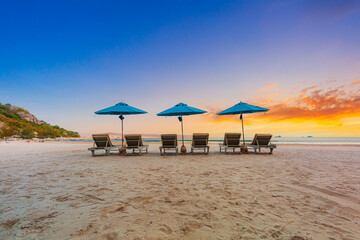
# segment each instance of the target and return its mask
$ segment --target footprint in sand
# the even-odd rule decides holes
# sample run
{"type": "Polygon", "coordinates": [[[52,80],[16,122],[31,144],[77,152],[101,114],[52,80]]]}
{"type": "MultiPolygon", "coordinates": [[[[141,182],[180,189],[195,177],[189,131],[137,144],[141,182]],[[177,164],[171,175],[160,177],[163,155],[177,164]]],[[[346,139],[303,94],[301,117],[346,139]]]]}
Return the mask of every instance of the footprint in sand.
{"type": "Polygon", "coordinates": [[[114,232],[110,233],[108,233],[104,235],[103,236],[104,239],[109,240],[114,240],[119,239],[118,236],[118,234],[114,232]]]}
{"type": "Polygon", "coordinates": [[[276,230],[271,230],[270,233],[273,238],[278,239],[279,239],[282,233],[280,231],[276,230]]]}
{"type": "Polygon", "coordinates": [[[1,223],[1,226],[5,229],[9,229],[13,227],[15,225],[21,220],[19,219],[15,219],[13,220],[9,220],[3,223],[1,223]]]}
{"type": "Polygon", "coordinates": [[[182,227],[181,230],[184,234],[186,234],[201,227],[201,224],[199,222],[195,221],[190,221],[186,223],[185,226],[182,227]]]}
{"type": "Polygon", "coordinates": [[[65,196],[60,196],[52,198],[52,199],[57,201],[58,202],[63,202],[68,201],[73,199],[68,195],[63,195],[65,196]]]}
{"type": "Polygon", "coordinates": [[[170,227],[166,225],[161,225],[163,226],[159,229],[162,233],[163,232],[167,234],[171,234],[173,232],[171,228],[170,227]]]}
{"type": "Polygon", "coordinates": [[[305,240],[305,238],[298,236],[294,236],[290,239],[293,240],[305,240]]]}

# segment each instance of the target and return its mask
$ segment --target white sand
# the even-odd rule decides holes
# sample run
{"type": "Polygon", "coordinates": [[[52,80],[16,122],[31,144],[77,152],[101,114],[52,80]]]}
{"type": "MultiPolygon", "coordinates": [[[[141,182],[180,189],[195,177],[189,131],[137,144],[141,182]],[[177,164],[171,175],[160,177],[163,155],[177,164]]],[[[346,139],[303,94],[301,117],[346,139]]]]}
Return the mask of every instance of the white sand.
{"type": "MultiPolygon", "coordinates": [[[[185,239],[302,239],[295,236],[307,239],[360,239],[360,147],[350,146],[321,146],[281,145],[272,154],[225,155],[217,153],[206,156],[202,155],[186,156],[158,156],[158,145],[151,145],[150,154],[141,156],[114,156],[92,157],[86,150],[89,144],[43,143],[1,143],[0,145],[0,239],[185,239]]],[[[218,153],[218,148],[214,145],[210,149],[218,153]]]]}

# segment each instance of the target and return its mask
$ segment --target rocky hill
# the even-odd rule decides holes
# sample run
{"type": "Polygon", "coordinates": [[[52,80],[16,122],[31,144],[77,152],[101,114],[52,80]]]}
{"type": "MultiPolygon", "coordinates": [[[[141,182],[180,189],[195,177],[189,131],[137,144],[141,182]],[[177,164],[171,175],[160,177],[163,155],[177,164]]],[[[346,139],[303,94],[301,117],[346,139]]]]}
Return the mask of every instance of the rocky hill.
{"type": "Polygon", "coordinates": [[[23,138],[44,138],[67,137],[79,137],[79,134],[77,132],[69,131],[56,125],[53,126],[43,121],[38,120],[35,116],[30,113],[26,109],[8,104],[2,105],[0,102],[0,137],[6,137],[17,136],[23,138]]]}
{"type": "Polygon", "coordinates": [[[10,111],[11,111],[15,112],[19,114],[21,118],[34,123],[40,125],[41,123],[41,121],[37,119],[34,115],[31,114],[26,110],[22,108],[15,106],[11,106],[9,107],[10,111]]]}

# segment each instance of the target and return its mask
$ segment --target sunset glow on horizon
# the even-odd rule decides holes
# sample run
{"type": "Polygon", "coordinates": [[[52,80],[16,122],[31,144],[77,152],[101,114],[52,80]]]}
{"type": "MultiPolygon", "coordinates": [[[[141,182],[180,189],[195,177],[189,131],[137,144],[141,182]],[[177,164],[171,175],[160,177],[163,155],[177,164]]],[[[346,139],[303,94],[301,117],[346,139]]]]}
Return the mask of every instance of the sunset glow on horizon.
{"type": "MultiPolygon", "coordinates": [[[[305,86],[296,86],[291,93],[278,89],[273,88],[279,84],[272,83],[261,87],[258,92],[262,93],[247,102],[271,109],[265,113],[249,114],[245,115],[246,123],[247,127],[254,131],[258,130],[275,132],[281,135],[290,136],[304,136],[314,134],[319,137],[339,136],[343,137],[360,136],[360,93],[360,81],[347,83],[343,83],[336,81],[328,81],[319,86],[315,85],[307,87],[305,86]]],[[[222,124],[231,122],[239,124],[239,116],[219,116],[215,114],[223,109],[212,109],[208,121],[210,121],[222,124]]]]}

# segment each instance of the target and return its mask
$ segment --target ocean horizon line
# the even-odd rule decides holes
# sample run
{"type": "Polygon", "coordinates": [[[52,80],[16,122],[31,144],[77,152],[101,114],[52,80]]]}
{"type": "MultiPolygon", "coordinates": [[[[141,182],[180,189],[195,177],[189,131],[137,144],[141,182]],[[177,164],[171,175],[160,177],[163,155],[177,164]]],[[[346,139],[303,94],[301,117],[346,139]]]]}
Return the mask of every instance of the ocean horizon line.
{"type": "MultiPolygon", "coordinates": [[[[360,137],[272,137],[274,138],[270,141],[276,144],[306,144],[335,145],[360,145],[360,137]]],[[[92,138],[81,138],[79,139],[57,139],[53,141],[74,142],[93,142],[92,138]]],[[[143,141],[147,143],[160,143],[162,139],[154,137],[151,138],[143,137],[143,141]]],[[[209,141],[211,143],[219,143],[223,142],[223,138],[210,138],[209,141]]],[[[192,138],[186,137],[184,140],[184,142],[188,143],[192,141],[192,138]]],[[[121,142],[121,138],[118,137],[112,140],[114,142],[121,142]]],[[[247,138],[246,136],[245,141],[246,143],[250,143],[252,140],[252,138],[247,138]]],[[[181,142],[180,138],[177,142],[181,142]]]]}

